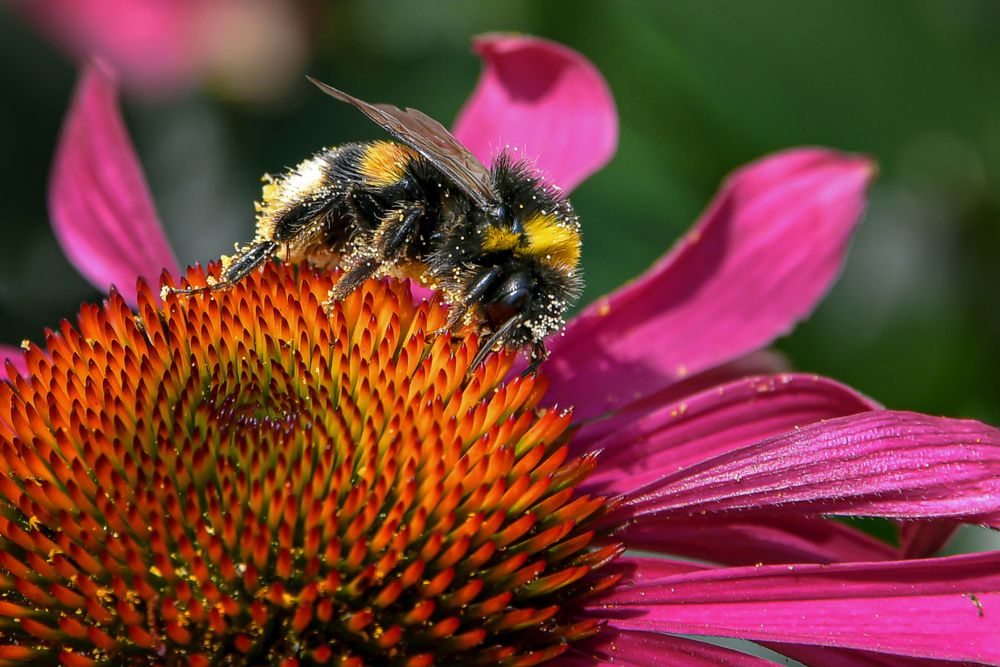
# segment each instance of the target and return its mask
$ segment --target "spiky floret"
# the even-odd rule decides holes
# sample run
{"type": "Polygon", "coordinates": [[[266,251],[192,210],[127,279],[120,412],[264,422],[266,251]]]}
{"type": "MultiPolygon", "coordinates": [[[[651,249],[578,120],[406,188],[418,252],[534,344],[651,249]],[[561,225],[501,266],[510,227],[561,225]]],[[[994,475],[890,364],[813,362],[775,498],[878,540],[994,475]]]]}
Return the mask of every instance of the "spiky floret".
{"type": "MultiPolygon", "coordinates": [[[[574,599],[617,581],[594,571],[619,553],[619,547],[592,548],[590,524],[605,511],[604,499],[581,495],[573,489],[595,466],[592,458],[567,460],[568,413],[537,410],[545,381],[530,377],[502,384],[513,355],[494,355],[467,380],[467,367],[477,351],[475,336],[459,342],[433,335],[448,317],[440,303],[414,303],[405,282],[369,282],[326,314],[322,305],[336,276],[271,265],[225,291],[167,299],[161,311],[151,290],[141,285],[137,315],[115,294],[103,306],[84,306],[76,329],[67,323],[47,335],[47,353],[34,346],[27,353],[31,376],[23,379],[10,366],[0,389],[0,665],[307,664],[365,665],[536,664],[563,652],[569,643],[597,632],[596,621],[573,619],[574,599]]],[[[190,271],[189,282],[204,285],[205,276],[190,271]]]]}

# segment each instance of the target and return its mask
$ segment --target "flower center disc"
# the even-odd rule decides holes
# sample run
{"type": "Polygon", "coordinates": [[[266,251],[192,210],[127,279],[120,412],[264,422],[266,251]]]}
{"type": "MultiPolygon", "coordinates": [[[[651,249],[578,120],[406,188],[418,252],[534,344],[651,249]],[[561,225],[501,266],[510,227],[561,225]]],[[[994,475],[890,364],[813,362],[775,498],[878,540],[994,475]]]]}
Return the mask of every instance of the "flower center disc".
{"type": "MultiPolygon", "coordinates": [[[[580,495],[574,488],[595,467],[593,458],[567,459],[568,413],[537,410],[544,382],[534,376],[502,384],[513,355],[492,354],[478,371],[466,374],[478,343],[430,333],[444,326],[447,313],[438,302],[415,304],[405,283],[371,281],[326,313],[322,305],[335,277],[273,264],[226,292],[168,296],[161,311],[149,288],[140,289],[138,316],[116,294],[102,307],[84,306],[77,330],[66,323],[47,338],[47,354],[34,347],[26,353],[31,374],[0,385],[0,664],[191,664],[355,665],[538,664],[565,651],[569,643],[598,632],[597,622],[573,618],[574,599],[615,582],[593,572],[620,552],[617,546],[593,547],[591,524],[605,509],[604,499],[580,495]]],[[[204,276],[191,270],[188,281],[204,285],[204,276]]]]}

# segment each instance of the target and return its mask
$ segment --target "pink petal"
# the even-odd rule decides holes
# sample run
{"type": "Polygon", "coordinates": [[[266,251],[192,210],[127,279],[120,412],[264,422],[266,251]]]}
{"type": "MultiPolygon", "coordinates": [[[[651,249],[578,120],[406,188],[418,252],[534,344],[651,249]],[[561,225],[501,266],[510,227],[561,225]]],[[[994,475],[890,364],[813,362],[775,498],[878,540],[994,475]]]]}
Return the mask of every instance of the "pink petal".
{"type": "Polygon", "coordinates": [[[699,641],[651,632],[620,630],[608,628],[591,640],[573,646],[569,655],[554,662],[553,667],[601,666],[616,667],[661,667],[665,665],[687,667],[775,667],[775,663],[764,659],[699,641]]]}
{"type": "Polygon", "coordinates": [[[795,323],[807,316],[832,283],[842,265],[851,235],[865,208],[867,189],[876,170],[868,158],[815,148],[784,151],[751,164],[731,176],[695,228],[662,259],[635,282],[594,303],[570,323],[564,336],[552,340],[552,358],[546,367],[551,383],[549,398],[562,405],[574,405],[578,419],[588,419],[690,375],[734,359],[790,331],[795,323]]]}
{"type": "Polygon", "coordinates": [[[410,289],[413,299],[419,301],[429,301],[438,293],[427,287],[422,286],[416,280],[410,280],[410,289]]]}
{"type": "Polygon", "coordinates": [[[582,55],[560,44],[530,36],[510,34],[486,34],[473,39],[473,48],[483,58],[484,68],[476,88],[454,123],[454,135],[487,165],[505,145],[531,160],[551,182],[569,191],[608,162],[616,150],[618,132],[617,113],[608,85],[598,70],[582,55]]]}
{"type": "Polygon", "coordinates": [[[794,374],[783,374],[775,377],[751,377],[712,388],[660,407],[639,417],[624,413],[613,418],[619,427],[604,437],[587,444],[587,451],[602,451],[598,469],[586,482],[587,492],[605,494],[628,493],[685,467],[821,420],[848,415],[876,408],[876,404],[845,386],[825,378],[794,374]]]}
{"type": "Polygon", "coordinates": [[[0,360],[6,365],[7,363],[11,364],[16,372],[23,376],[27,376],[29,373],[23,350],[18,347],[4,345],[0,345],[0,360]]]}
{"type": "Polygon", "coordinates": [[[95,0],[17,0],[16,5],[46,33],[72,56],[82,61],[97,55],[121,73],[127,83],[152,94],[162,94],[186,84],[196,75],[200,53],[196,42],[201,0],[95,0]]]}
{"type": "Polygon", "coordinates": [[[681,404],[683,400],[701,392],[753,376],[787,374],[792,368],[782,353],[768,349],[761,349],[750,353],[733,361],[691,376],[622,406],[608,417],[584,423],[572,440],[572,445],[580,451],[589,451],[593,443],[669,404],[681,404]]]}
{"type": "Polygon", "coordinates": [[[641,577],[643,560],[633,559],[638,568],[632,583],[623,583],[588,604],[591,613],[618,629],[721,636],[780,643],[813,644],[945,660],[965,660],[996,664],[1000,657],[996,616],[1000,609],[1000,551],[939,559],[877,563],[818,565],[781,565],[703,570],[663,577],[641,577]]]}
{"type": "Polygon", "coordinates": [[[897,549],[852,527],[831,520],[797,517],[756,517],[740,515],[736,517],[725,516],[713,519],[700,518],[684,522],[672,517],[664,519],[648,519],[625,527],[615,533],[614,539],[625,542],[632,549],[680,556],[729,565],[738,565],[801,562],[821,563],[888,560],[900,557],[897,549]]]}
{"type": "Polygon", "coordinates": [[[873,411],[817,423],[695,464],[626,495],[613,513],[605,519],[609,524],[653,516],[687,518],[736,510],[762,515],[814,516],[824,514],[843,514],[910,519],[943,518],[1000,527],[1000,431],[976,421],[939,418],[907,412],[873,411]]]}
{"type": "Polygon", "coordinates": [[[135,307],[135,279],[141,275],[154,283],[165,267],[176,276],[180,271],[160,225],[141,169],[118,109],[115,84],[106,70],[96,63],[85,67],[66,120],[55,158],[49,190],[49,208],[56,237],[68,258],[89,281],[101,290],[107,290],[111,284],[116,285],[128,302],[135,307]]]}

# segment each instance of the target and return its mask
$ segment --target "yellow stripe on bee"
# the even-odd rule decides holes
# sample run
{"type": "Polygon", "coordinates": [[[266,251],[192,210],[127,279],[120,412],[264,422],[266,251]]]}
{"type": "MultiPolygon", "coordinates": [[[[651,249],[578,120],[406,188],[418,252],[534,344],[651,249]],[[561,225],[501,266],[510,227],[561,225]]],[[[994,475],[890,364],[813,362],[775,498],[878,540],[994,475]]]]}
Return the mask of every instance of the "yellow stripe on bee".
{"type": "Polygon", "coordinates": [[[581,247],[581,238],[577,229],[558,220],[553,214],[535,214],[523,222],[524,231],[527,238],[527,247],[519,250],[518,254],[533,256],[549,264],[575,268],[579,260],[581,247]]]}
{"type": "Polygon", "coordinates": [[[487,252],[494,252],[514,249],[519,243],[521,239],[521,234],[500,227],[492,226],[488,226],[485,231],[482,249],[487,252]]]}
{"type": "Polygon", "coordinates": [[[398,143],[386,141],[377,141],[369,143],[359,161],[358,170],[365,178],[368,184],[377,187],[382,187],[390,185],[400,180],[405,174],[408,164],[415,156],[414,151],[398,143]]]}

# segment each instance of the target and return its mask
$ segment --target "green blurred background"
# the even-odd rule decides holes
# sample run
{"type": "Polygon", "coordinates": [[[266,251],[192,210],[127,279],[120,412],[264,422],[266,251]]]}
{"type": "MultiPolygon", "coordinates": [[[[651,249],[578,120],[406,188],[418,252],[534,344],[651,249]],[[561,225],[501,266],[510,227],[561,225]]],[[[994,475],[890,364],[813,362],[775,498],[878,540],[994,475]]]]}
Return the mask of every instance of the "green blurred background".
{"type": "MultiPolygon", "coordinates": [[[[573,198],[584,224],[587,301],[614,288],[656,259],[695,219],[727,172],[763,154],[794,145],[817,144],[872,154],[882,167],[872,202],[838,285],[810,320],[778,345],[797,368],[833,376],[893,407],[1000,422],[1000,146],[1000,2],[885,0],[714,2],[415,2],[396,0],[379,2],[295,2],[281,31],[303,57],[250,94],[217,72],[180,92],[158,96],[124,94],[127,119],[166,229],[182,264],[214,258],[250,235],[259,175],[295,163],[319,147],[379,134],[357,113],[318,94],[301,76],[308,72],[363,97],[418,107],[448,124],[477,79],[480,64],[467,47],[472,34],[515,29],[564,42],[592,58],[615,93],[621,120],[621,146],[613,163],[579,188],[573,198]]],[[[64,259],[49,228],[44,195],[51,157],[76,74],[72,61],[17,10],[0,10],[0,66],[4,103],[0,105],[3,215],[0,251],[0,340],[38,339],[43,329],[72,314],[80,302],[101,298],[64,259]]],[[[238,25],[212,36],[223,51],[253,48],[255,36],[241,34],[238,25]]]]}

